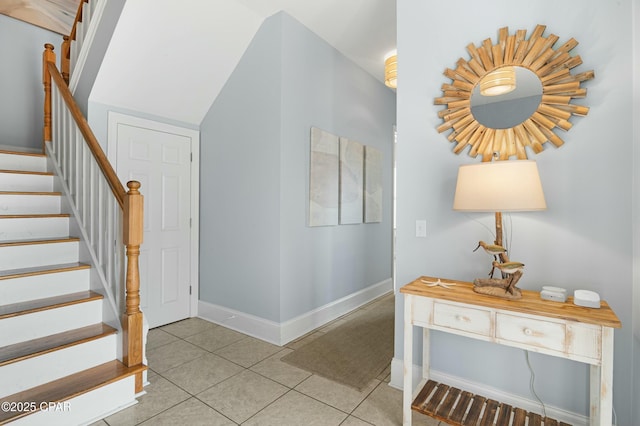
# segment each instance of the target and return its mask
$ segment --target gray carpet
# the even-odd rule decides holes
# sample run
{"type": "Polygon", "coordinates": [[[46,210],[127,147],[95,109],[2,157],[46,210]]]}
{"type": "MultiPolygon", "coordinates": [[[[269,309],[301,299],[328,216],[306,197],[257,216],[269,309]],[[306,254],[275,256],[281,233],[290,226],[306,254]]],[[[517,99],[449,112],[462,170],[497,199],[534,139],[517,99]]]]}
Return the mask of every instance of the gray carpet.
{"type": "Polygon", "coordinates": [[[394,311],[394,296],[388,296],[372,304],[365,310],[358,311],[348,322],[339,326],[282,358],[287,363],[332,380],[361,390],[374,379],[389,365],[393,355],[394,311]]]}

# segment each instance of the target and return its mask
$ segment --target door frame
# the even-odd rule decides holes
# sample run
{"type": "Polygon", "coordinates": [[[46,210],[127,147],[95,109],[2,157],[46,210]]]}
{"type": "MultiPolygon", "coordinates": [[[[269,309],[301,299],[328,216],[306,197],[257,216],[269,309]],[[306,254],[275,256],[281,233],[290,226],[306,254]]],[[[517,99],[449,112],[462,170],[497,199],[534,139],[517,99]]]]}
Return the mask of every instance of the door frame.
{"type": "MultiPolygon", "coordinates": [[[[189,315],[194,318],[198,313],[199,287],[199,185],[200,131],[177,126],[112,111],[108,111],[107,134],[107,158],[116,169],[117,125],[123,124],[156,131],[171,133],[191,138],[191,156],[190,197],[191,201],[190,212],[191,221],[190,236],[190,286],[191,286],[189,315]]],[[[140,188],[143,196],[144,196],[144,188],[140,188]]]]}

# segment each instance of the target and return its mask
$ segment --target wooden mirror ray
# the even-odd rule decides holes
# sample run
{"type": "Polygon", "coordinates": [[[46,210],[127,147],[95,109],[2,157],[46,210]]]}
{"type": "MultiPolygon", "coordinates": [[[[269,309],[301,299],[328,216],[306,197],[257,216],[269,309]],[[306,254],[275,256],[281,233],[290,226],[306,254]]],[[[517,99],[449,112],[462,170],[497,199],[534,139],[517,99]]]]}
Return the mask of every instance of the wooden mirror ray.
{"type": "Polygon", "coordinates": [[[446,106],[437,113],[444,122],[436,128],[439,133],[451,130],[446,139],[456,144],[452,151],[457,154],[467,148],[470,156],[475,157],[480,153],[483,161],[504,160],[514,156],[518,159],[527,159],[527,148],[536,154],[544,150],[543,144],[549,142],[557,148],[565,143],[555,132],[559,129],[567,132],[572,126],[569,120],[572,115],[586,116],[589,110],[587,106],[571,104],[573,99],[586,98],[586,89],[580,86],[583,82],[594,78],[593,70],[575,74],[570,71],[583,63],[579,55],[571,56],[570,51],[579,43],[572,38],[554,50],[559,37],[555,35],[543,36],[546,26],[537,25],[529,38],[526,38],[526,30],[518,30],[513,34],[509,34],[508,27],[500,28],[497,41],[494,45],[490,38],[486,39],[478,47],[471,43],[466,47],[470,57],[469,61],[461,58],[457,61],[455,69],[446,68],[443,74],[452,81],[441,86],[443,96],[436,98],[433,104],[446,106]],[[477,121],[471,111],[471,96],[474,88],[482,78],[496,69],[509,65],[523,67],[535,73],[542,83],[542,97],[539,105],[533,114],[521,123],[511,128],[499,129],[487,127],[477,121]]]}

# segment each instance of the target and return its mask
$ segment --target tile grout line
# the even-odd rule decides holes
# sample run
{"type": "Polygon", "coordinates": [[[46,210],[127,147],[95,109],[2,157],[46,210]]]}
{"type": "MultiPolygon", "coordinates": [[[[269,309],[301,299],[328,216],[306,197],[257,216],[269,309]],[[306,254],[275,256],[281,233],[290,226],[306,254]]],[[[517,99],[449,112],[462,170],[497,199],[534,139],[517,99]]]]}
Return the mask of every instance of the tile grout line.
{"type": "MultiPolygon", "coordinates": [[[[153,348],[154,351],[168,345],[181,341],[204,351],[201,355],[160,372],[150,368],[155,374],[187,394],[187,398],[143,420],[139,424],[157,417],[181,404],[193,398],[235,424],[244,424],[293,391],[303,396],[346,415],[346,416],[339,424],[343,424],[351,417],[368,424],[372,423],[353,414],[382,384],[388,385],[386,379],[389,374],[382,378],[379,377],[388,367],[380,371],[375,378],[379,383],[372,388],[352,409],[346,411],[297,389],[300,385],[314,376],[323,377],[307,371],[309,375],[292,386],[280,382],[258,371],[253,370],[257,365],[285,350],[294,351],[298,349],[287,345],[295,345],[311,335],[318,333],[325,334],[327,328],[333,326],[337,323],[361,313],[389,295],[385,295],[381,298],[370,302],[349,313],[337,318],[317,329],[313,330],[297,339],[282,346],[275,345],[279,348],[276,352],[269,354],[248,366],[241,365],[233,360],[199,345],[188,341],[187,339],[210,330],[203,330],[183,337],[166,330],[163,326],[151,330],[158,330],[176,339],[153,348]],[[211,389],[248,371],[285,388],[285,392],[241,422],[238,423],[197,396],[211,389]],[[224,379],[211,385],[195,394],[176,383],[162,374],[208,355],[213,355],[242,369],[224,379]]],[[[215,351],[220,351],[239,342],[249,339],[251,336],[245,336],[237,340],[215,349],[215,351]]],[[[210,322],[214,329],[224,326],[210,322]]],[[[105,418],[105,423],[109,425],[105,418]]]]}

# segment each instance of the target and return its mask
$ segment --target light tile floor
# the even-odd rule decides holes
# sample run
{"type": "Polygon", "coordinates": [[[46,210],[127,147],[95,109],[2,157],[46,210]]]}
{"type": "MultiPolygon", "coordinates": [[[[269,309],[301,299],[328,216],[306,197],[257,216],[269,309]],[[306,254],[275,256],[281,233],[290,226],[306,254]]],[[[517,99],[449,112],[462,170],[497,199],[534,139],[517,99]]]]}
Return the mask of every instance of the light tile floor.
{"type": "MultiPolygon", "coordinates": [[[[389,386],[390,368],[386,369],[362,391],[337,383],[282,362],[280,358],[367,309],[374,308],[379,299],[283,347],[276,346],[198,318],[192,318],[150,330],[148,337],[147,354],[149,366],[146,394],[139,398],[139,403],[93,424],[97,426],[143,425],[282,426],[325,426],[402,425],[402,392],[389,386]]],[[[413,412],[413,424],[419,426],[436,426],[440,422],[413,412]]]]}

